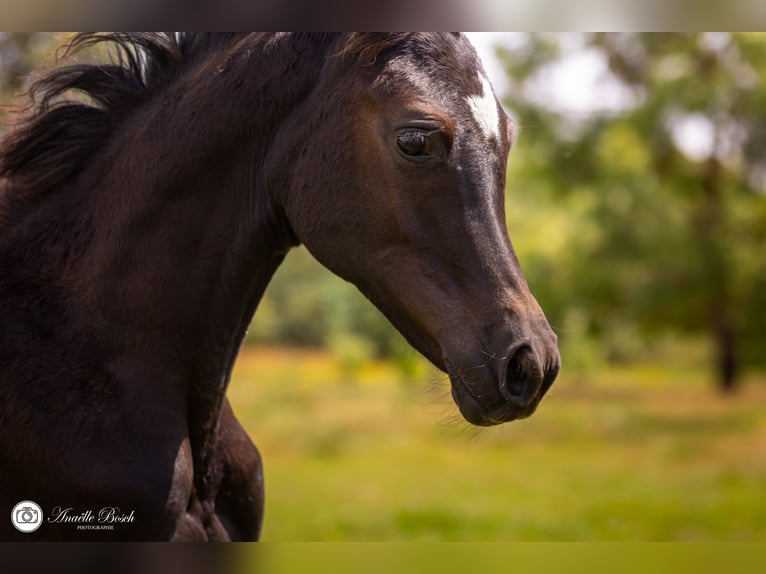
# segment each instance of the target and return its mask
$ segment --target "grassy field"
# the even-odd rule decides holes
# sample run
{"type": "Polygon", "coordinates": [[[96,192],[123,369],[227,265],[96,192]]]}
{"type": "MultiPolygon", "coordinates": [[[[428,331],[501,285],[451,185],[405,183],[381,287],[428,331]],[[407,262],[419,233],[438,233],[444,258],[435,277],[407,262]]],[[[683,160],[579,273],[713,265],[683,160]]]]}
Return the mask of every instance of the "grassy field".
{"type": "Polygon", "coordinates": [[[244,349],[237,364],[229,394],[237,414],[260,449],[265,461],[267,502],[263,539],[277,541],[350,540],[382,541],[405,540],[525,541],[541,540],[766,540],[766,377],[751,375],[735,397],[722,397],[711,388],[702,370],[661,367],[610,369],[584,376],[563,373],[533,418],[481,431],[460,420],[444,376],[425,368],[422,375],[409,380],[388,363],[374,363],[350,370],[325,353],[268,349],[244,349]]]}

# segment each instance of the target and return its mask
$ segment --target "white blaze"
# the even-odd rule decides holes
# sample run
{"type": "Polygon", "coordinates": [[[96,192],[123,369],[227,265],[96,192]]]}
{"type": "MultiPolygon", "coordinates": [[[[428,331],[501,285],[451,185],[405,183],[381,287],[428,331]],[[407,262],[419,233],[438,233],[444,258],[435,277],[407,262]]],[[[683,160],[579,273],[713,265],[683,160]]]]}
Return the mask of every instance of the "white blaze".
{"type": "Polygon", "coordinates": [[[474,116],[485,135],[488,139],[493,137],[498,138],[500,130],[500,120],[497,103],[488,79],[481,73],[482,87],[482,94],[467,97],[467,101],[474,116]]]}

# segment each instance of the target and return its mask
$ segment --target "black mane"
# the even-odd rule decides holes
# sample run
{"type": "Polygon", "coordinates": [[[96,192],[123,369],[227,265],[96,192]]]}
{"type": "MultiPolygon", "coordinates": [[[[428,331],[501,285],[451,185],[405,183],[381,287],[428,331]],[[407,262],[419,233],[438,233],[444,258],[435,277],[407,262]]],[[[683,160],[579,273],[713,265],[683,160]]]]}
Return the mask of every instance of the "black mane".
{"type": "Polygon", "coordinates": [[[64,185],[81,169],[89,157],[101,146],[122,117],[174,79],[184,70],[212,52],[236,45],[249,35],[212,33],[179,34],[167,33],[87,33],[76,35],[63,49],[63,57],[87,48],[108,45],[111,55],[106,62],[70,65],[52,70],[35,80],[28,92],[31,103],[0,144],[0,180],[5,180],[5,196],[12,189],[14,197],[5,200],[19,202],[32,195],[64,185]]]}

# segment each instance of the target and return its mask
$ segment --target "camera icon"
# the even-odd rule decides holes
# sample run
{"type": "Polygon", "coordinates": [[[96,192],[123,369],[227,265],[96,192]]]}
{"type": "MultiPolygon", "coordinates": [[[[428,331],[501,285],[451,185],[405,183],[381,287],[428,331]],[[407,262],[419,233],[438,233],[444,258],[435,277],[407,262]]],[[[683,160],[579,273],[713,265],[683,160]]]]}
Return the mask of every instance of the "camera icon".
{"type": "Polygon", "coordinates": [[[37,523],[39,519],[39,512],[34,508],[30,506],[25,506],[17,510],[16,517],[16,522],[22,524],[26,524],[37,523]]]}
{"type": "Polygon", "coordinates": [[[11,520],[15,528],[21,532],[30,533],[38,529],[41,525],[43,521],[43,516],[42,509],[33,501],[26,500],[18,503],[13,509],[11,516],[11,520]]]}

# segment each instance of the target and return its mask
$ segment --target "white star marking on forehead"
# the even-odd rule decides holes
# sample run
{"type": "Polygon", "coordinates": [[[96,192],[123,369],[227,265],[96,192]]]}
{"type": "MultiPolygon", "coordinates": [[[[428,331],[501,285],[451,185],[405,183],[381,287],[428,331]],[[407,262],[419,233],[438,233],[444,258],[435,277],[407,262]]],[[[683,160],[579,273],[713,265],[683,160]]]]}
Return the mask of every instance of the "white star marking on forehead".
{"type": "Polygon", "coordinates": [[[473,115],[484,133],[487,139],[493,138],[499,138],[500,124],[500,119],[498,111],[498,106],[489,80],[482,74],[480,74],[482,89],[482,93],[478,95],[470,96],[466,98],[473,115]]]}

